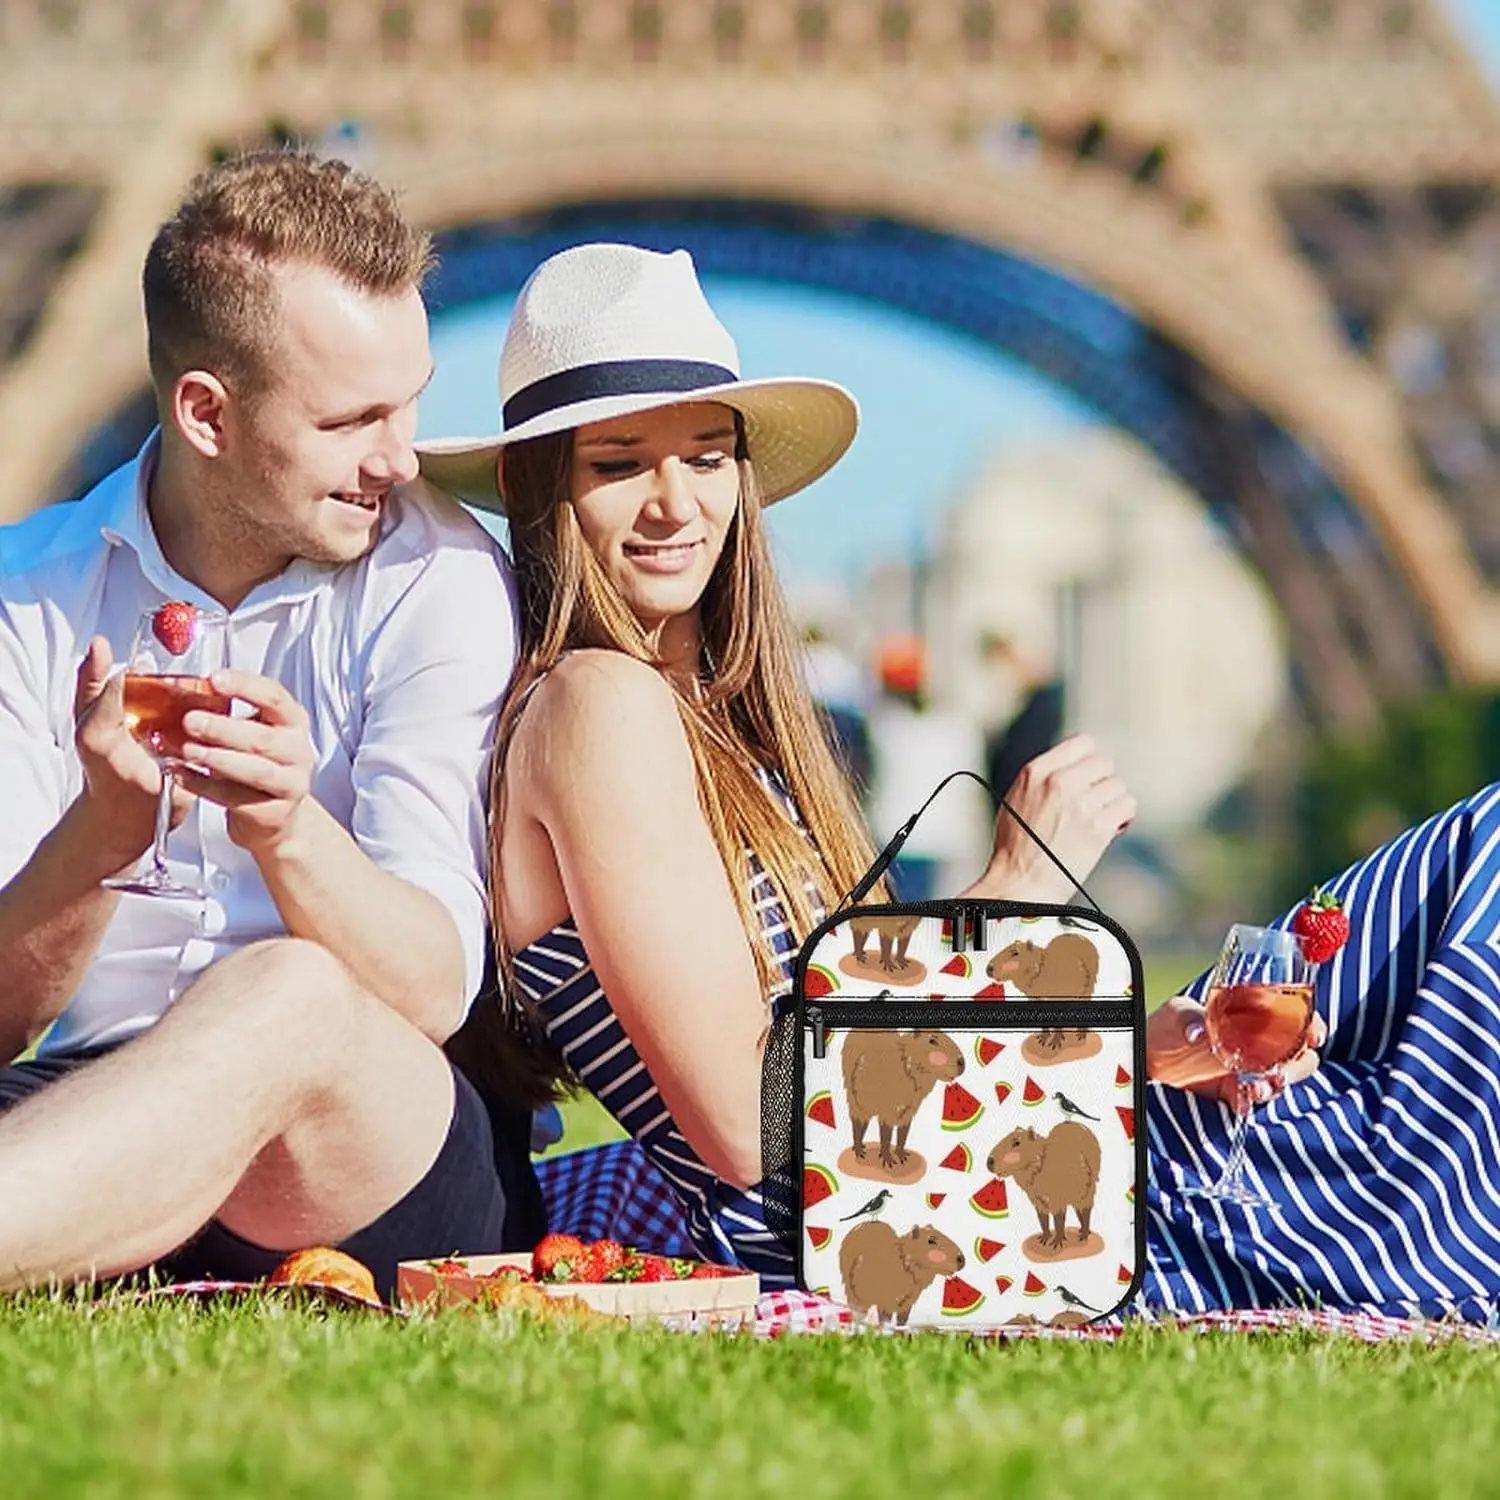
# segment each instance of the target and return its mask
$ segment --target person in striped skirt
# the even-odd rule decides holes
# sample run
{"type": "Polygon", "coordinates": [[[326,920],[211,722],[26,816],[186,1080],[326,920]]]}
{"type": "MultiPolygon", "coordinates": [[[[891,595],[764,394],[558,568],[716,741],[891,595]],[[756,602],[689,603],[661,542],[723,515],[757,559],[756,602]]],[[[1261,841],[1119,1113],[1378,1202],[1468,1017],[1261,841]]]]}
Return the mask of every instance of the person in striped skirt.
{"type": "MultiPolygon", "coordinates": [[[[497,728],[492,804],[492,891],[501,995],[476,1005],[457,1047],[493,1093],[540,1102],[570,1081],[591,1089],[630,1135],[623,1144],[538,1163],[552,1228],[750,1267],[769,1285],[791,1282],[791,1255],[767,1228],[761,1196],[761,1062],[774,1008],[802,934],[864,874],[874,856],[844,769],[835,762],[807,688],[771,561],[762,508],[806,486],[841,458],[857,428],[856,403],[843,388],[812,379],[741,380],[734,343],[704,298],[688,253],[586,244],[548,259],[521,290],[501,356],[502,435],[418,447],[429,480],[508,516],[521,622],[520,664],[497,728]]],[[[1081,879],[1134,814],[1134,802],[1094,743],[1080,735],[1055,747],[1022,773],[1010,800],[1081,879]]],[[[1060,901],[1072,889],[1007,819],[973,894],[1060,901]]]]}

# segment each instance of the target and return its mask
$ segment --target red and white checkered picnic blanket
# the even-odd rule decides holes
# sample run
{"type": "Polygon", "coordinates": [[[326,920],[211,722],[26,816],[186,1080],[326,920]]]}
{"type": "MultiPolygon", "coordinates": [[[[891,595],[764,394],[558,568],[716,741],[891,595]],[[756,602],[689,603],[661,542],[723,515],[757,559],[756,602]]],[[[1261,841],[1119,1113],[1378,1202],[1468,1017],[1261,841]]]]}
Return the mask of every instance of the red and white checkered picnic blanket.
{"type": "MultiPolygon", "coordinates": [[[[1372,1344],[1395,1339],[1446,1340],[1488,1344],[1500,1343],[1500,1328],[1390,1316],[1374,1311],[1345,1311],[1289,1307],[1222,1311],[1193,1314],[1162,1313],[1131,1320],[1197,1332],[1272,1332],[1299,1330],[1341,1335],[1372,1344]]],[[[758,1337],[775,1338],[797,1334],[877,1332],[874,1324],[857,1316],[849,1307],[823,1297],[793,1289],[764,1292],[757,1301],[753,1330],[758,1337]]],[[[1070,1329],[1031,1325],[1002,1328],[973,1335],[1001,1342],[1024,1339],[1116,1341],[1129,1325],[1116,1318],[1070,1329]]]]}
{"type": "MultiPolygon", "coordinates": [[[[1369,1344],[1408,1338],[1430,1343],[1448,1340],[1476,1344],[1500,1344],[1500,1327],[1393,1316],[1371,1310],[1355,1311],[1287,1307],[1184,1314],[1159,1313],[1134,1318],[1130,1321],[1194,1332],[1274,1332],[1296,1330],[1351,1337],[1369,1344]]],[[[878,1328],[874,1321],[829,1298],[797,1290],[766,1291],[757,1299],[751,1329],[756,1337],[771,1339],[800,1334],[906,1334],[913,1337],[933,1330],[878,1328]]],[[[276,1296],[355,1309],[395,1312],[329,1287],[288,1287],[272,1290],[260,1284],[205,1281],[163,1286],[137,1295],[148,1299],[261,1298],[276,1296]]],[[[1043,1325],[1024,1325],[984,1331],[952,1330],[963,1335],[1002,1343],[1029,1339],[1115,1342],[1126,1329],[1127,1323],[1115,1318],[1077,1327],[1054,1328],[1043,1325]]],[[[678,1325],[683,1328],[706,1327],[687,1320],[678,1325]]]]}

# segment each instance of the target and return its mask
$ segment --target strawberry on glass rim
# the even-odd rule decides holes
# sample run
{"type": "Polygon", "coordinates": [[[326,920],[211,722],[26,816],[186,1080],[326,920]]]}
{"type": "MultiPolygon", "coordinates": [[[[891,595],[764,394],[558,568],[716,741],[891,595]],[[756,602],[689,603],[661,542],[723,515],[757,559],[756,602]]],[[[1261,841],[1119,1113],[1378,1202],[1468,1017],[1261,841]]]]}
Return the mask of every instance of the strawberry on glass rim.
{"type": "Polygon", "coordinates": [[[172,656],[181,656],[190,649],[195,638],[198,612],[193,604],[183,601],[169,601],[156,610],[152,617],[151,630],[156,639],[172,656]]]}
{"type": "Polygon", "coordinates": [[[1349,919],[1338,899],[1322,888],[1315,888],[1309,897],[1295,912],[1292,921],[1292,930],[1301,940],[1304,955],[1311,963],[1327,962],[1344,946],[1350,934],[1349,919]]]}

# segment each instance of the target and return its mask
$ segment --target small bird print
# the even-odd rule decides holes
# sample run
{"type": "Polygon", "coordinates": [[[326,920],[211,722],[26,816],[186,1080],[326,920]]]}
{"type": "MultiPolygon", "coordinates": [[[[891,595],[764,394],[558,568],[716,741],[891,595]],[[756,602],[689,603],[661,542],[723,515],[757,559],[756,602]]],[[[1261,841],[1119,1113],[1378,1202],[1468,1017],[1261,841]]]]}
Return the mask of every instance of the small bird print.
{"type": "Polygon", "coordinates": [[[889,1189],[882,1189],[879,1193],[852,1214],[841,1218],[838,1222],[847,1222],[865,1215],[869,1215],[877,1213],[883,1208],[890,1195],[889,1189]]]}
{"type": "Polygon", "coordinates": [[[1060,1285],[1055,1289],[1062,1301],[1072,1307],[1098,1314],[1100,1310],[1087,1303],[1066,1287],[1060,1285]]]}
{"type": "Polygon", "coordinates": [[[1064,914],[1059,914],[1057,919],[1060,926],[1068,927],[1090,932],[1097,932],[1098,928],[1064,914]]]}
{"type": "Polygon", "coordinates": [[[1098,1122],[1100,1117],[1091,1114],[1072,1101],[1062,1092],[1058,1091],[1054,1093],[1053,1097],[1065,1114],[1076,1116],[1098,1122]]]}

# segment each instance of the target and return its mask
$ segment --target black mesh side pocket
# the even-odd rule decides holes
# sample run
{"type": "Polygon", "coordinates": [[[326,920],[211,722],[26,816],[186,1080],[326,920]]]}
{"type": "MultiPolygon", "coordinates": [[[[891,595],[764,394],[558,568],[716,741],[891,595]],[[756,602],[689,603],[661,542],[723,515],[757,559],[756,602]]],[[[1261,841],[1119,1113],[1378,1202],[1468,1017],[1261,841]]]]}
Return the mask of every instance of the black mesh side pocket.
{"type": "Polygon", "coordinates": [[[797,1053],[801,1045],[799,1020],[788,999],[773,1021],[764,1052],[761,1095],[762,1175],[761,1189],[767,1227],[787,1248],[795,1250],[800,1189],[800,1176],[795,1158],[794,1129],[800,1103],[796,1093],[797,1053]]]}

